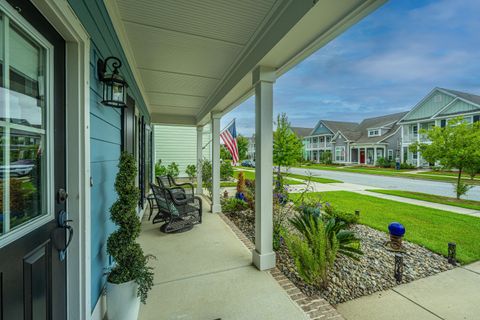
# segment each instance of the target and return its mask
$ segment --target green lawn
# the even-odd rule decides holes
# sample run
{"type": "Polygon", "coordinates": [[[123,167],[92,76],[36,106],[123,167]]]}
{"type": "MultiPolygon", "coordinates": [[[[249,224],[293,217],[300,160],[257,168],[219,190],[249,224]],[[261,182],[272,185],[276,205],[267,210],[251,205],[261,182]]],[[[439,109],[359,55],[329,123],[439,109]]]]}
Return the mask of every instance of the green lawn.
{"type": "Polygon", "coordinates": [[[422,193],[417,192],[394,190],[385,190],[373,189],[368,191],[375,192],[385,194],[397,196],[414,199],[455,206],[460,207],[476,210],[480,210],[480,201],[467,200],[441,196],[422,193]]]}
{"type": "Polygon", "coordinates": [[[418,244],[440,254],[447,255],[448,242],[457,242],[457,258],[462,263],[469,263],[480,260],[480,218],[464,215],[408,204],[378,198],[345,191],[319,193],[323,199],[341,210],[348,211],[360,210],[360,223],[388,233],[388,224],[395,221],[402,223],[406,229],[405,239],[418,244]]]}
{"type": "MultiPolygon", "coordinates": [[[[246,179],[253,180],[255,179],[255,172],[253,171],[247,171],[239,170],[235,170],[234,175],[234,177],[238,179],[238,174],[243,171],[246,179]]],[[[290,179],[286,178],[284,182],[287,184],[291,185],[295,185],[302,184],[305,182],[290,179]]]]}
{"type": "Polygon", "coordinates": [[[310,178],[312,182],[323,183],[342,183],[342,181],[314,176],[309,177],[309,176],[297,174],[290,173],[286,173],[288,174],[284,174],[288,177],[305,180],[307,180],[310,178]]]}
{"type": "MultiPolygon", "coordinates": [[[[419,173],[415,174],[407,173],[408,172],[414,171],[414,169],[407,169],[397,170],[390,168],[366,167],[348,167],[328,165],[316,164],[309,165],[304,165],[298,168],[309,169],[313,169],[335,171],[358,173],[376,175],[389,176],[400,177],[418,180],[429,180],[447,182],[455,182],[456,178],[453,176],[447,175],[419,173]]],[[[480,179],[471,180],[466,175],[463,179],[466,183],[470,184],[479,185],[480,183],[480,179]]]]}
{"type": "MultiPolygon", "coordinates": [[[[425,175],[442,176],[446,176],[451,177],[456,179],[458,175],[458,173],[457,172],[449,171],[429,171],[425,172],[420,172],[417,174],[425,175]]],[[[462,174],[462,179],[464,179],[468,181],[472,180],[471,179],[469,175],[465,173],[462,174]]],[[[476,175],[474,179],[477,180],[479,180],[479,175],[476,175]]]]}

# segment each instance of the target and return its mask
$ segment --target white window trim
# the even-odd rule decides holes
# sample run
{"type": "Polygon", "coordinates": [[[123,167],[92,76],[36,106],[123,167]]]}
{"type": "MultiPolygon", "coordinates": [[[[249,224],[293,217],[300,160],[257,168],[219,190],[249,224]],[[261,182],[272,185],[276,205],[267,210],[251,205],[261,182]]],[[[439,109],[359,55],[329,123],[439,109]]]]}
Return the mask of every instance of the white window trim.
{"type": "Polygon", "coordinates": [[[345,152],[345,146],[336,146],[335,149],[335,161],[338,162],[345,162],[346,157],[345,152]],[[337,160],[337,150],[340,150],[341,154],[343,149],[343,156],[339,156],[344,158],[342,159],[344,160],[337,160]]]}
{"type": "Polygon", "coordinates": [[[394,160],[393,155],[394,157],[394,150],[392,149],[388,149],[387,152],[387,159],[390,160],[394,160]]]}
{"type": "MultiPolygon", "coordinates": [[[[20,238],[52,220],[55,216],[54,211],[54,188],[52,176],[51,174],[54,166],[54,130],[53,126],[54,122],[53,97],[54,92],[53,87],[54,81],[53,76],[53,67],[54,63],[53,56],[53,47],[45,37],[44,37],[34,28],[16,11],[9,5],[5,5],[0,1],[0,11],[4,12],[6,18],[2,21],[6,25],[11,21],[18,25],[21,30],[25,32],[46,50],[46,58],[48,67],[46,70],[47,85],[48,91],[46,97],[46,103],[45,126],[46,130],[33,128],[2,121],[6,129],[6,133],[10,132],[10,128],[16,128],[23,131],[34,132],[41,134],[45,136],[45,154],[47,158],[47,175],[43,192],[45,192],[45,206],[42,206],[42,214],[11,231],[7,228],[2,231],[8,232],[0,236],[0,248],[5,246],[20,238]]],[[[9,201],[9,192],[8,189],[4,192],[4,203],[9,201]]],[[[9,215],[5,214],[4,226],[9,226],[9,215]]],[[[5,53],[7,64],[3,67],[6,73],[8,69],[8,53],[5,53]]],[[[10,176],[7,170],[3,178],[8,181],[10,176]]],[[[6,89],[6,99],[8,104],[9,97],[9,93],[6,89]]],[[[7,108],[5,118],[9,117],[9,113],[7,108]]],[[[4,33],[8,32],[10,28],[6,27],[4,33]]],[[[8,50],[8,46],[5,46],[5,50],[8,50]]],[[[10,162],[7,157],[6,162],[10,162]]]]}
{"type": "Polygon", "coordinates": [[[380,136],[381,134],[381,130],[380,128],[376,128],[374,129],[368,129],[368,137],[380,136]]]}
{"type": "Polygon", "coordinates": [[[91,256],[90,249],[91,245],[90,198],[90,117],[89,113],[90,93],[89,81],[90,73],[90,38],[67,1],[47,0],[32,0],[32,2],[42,14],[56,29],[66,41],[66,123],[67,133],[66,142],[67,150],[66,154],[67,170],[67,189],[69,193],[67,204],[67,210],[69,217],[73,220],[70,224],[75,230],[73,239],[68,249],[69,257],[67,261],[67,319],[90,319],[91,315],[91,271],[91,256]]]}

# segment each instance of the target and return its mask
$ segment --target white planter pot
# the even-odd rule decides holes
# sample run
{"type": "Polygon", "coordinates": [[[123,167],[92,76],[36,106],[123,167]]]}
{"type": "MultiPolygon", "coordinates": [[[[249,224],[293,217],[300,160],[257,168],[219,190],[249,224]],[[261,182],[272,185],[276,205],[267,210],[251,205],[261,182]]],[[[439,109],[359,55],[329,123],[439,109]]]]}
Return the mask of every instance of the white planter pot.
{"type": "Polygon", "coordinates": [[[122,283],[123,284],[115,284],[107,282],[106,292],[107,310],[107,319],[112,320],[137,320],[140,306],[140,299],[137,295],[138,285],[133,281],[122,283]]]}

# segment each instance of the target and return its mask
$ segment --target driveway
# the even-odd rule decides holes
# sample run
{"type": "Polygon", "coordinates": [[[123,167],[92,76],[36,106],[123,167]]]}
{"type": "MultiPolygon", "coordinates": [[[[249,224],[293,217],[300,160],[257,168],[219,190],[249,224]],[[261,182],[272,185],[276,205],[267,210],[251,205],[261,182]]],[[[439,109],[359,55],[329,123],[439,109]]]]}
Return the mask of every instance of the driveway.
{"type": "MultiPolygon", "coordinates": [[[[356,184],[378,188],[394,190],[403,190],[433,194],[442,196],[455,197],[453,186],[451,183],[425,180],[416,180],[412,179],[386,176],[364,174],[313,169],[291,168],[288,172],[299,174],[306,175],[310,172],[314,176],[318,176],[342,181],[347,183],[356,184]]],[[[467,194],[464,198],[467,199],[480,201],[480,186],[474,186],[467,194]]]]}

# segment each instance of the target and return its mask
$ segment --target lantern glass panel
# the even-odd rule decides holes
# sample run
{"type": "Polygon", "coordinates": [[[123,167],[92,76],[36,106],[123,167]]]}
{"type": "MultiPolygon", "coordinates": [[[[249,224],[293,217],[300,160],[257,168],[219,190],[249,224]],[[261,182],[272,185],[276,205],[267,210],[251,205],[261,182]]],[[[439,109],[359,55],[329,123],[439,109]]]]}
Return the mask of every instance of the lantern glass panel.
{"type": "Polygon", "coordinates": [[[114,82],[112,86],[112,99],[113,101],[122,103],[123,102],[124,92],[124,88],[123,84],[121,84],[114,82]]]}

